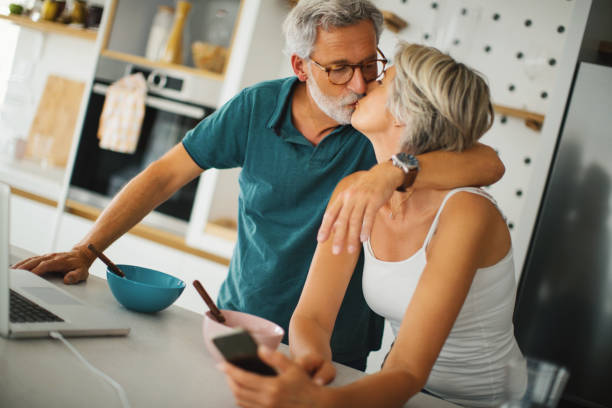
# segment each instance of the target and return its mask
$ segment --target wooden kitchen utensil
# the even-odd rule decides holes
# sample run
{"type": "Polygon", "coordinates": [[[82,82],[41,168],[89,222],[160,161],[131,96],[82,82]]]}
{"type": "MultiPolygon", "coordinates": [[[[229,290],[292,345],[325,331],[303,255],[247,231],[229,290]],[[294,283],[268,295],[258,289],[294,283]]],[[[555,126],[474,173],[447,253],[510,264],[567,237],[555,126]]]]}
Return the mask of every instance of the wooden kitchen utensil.
{"type": "Polygon", "coordinates": [[[108,258],[92,244],[89,244],[87,248],[103,262],[107,265],[110,271],[123,278],[125,278],[125,275],[123,271],[117,266],[108,258]]]}
{"type": "Polygon", "coordinates": [[[396,33],[402,30],[408,26],[408,24],[405,20],[394,13],[386,10],[381,10],[385,23],[387,28],[396,33]]]}
{"type": "Polygon", "coordinates": [[[183,32],[187,17],[188,14],[191,8],[191,3],[183,0],[179,0],[176,7],[175,16],[173,26],[167,41],[165,50],[160,61],[164,62],[178,64],[183,64],[183,59],[182,51],[183,45],[183,32]]]}
{"type": "Polygon", "coordinates": [[[209,308],[213,317],[220,323],[225,323],[225,318],[221,312],[214,303],[199,281],[194,279],[193,285],[196,289],[209,308]]]}
{"type": "Polygon", "coordinates": [[[40,153],[36,147],[38,135],[51,139],[52,143],[47,154],[46,161],[55,166],[64,167],[67,163],[74,132],[85,86],[84,82],[72,80],[54,75],[49,75],[33,121],[30,130],[26,147],[25,158],[44,159],[36,156],[40,153]]]}

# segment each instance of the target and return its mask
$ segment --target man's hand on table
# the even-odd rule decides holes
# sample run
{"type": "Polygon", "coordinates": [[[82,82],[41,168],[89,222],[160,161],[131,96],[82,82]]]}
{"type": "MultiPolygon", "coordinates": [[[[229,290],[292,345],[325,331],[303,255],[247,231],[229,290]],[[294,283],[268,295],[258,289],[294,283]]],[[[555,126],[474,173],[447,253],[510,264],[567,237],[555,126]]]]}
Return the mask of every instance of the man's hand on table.
{"type": "Polygon", "coordinates": [[[381,207],[389,200],[393,193],[403,182],[404,173],[387,161],[376,165],[369,170],[351,174],[341,181],[343,185],[340,191],[329,201],[317,238],[318,242],[326,242],[333,230],[333,253],[337,254],[341,252],[346,244],[350,254],[360,249],[361,242],[365,242],[369,238],[376,214],[381,207]]]}
{"type": "Polygon", "coordinates": [[[86,248],[75,247],[70,252],[55,253],[32,257],[13,265],[14,269],[23,269],[28,270],[38,275],[43,275],[49,272],[58,272],[64,274],[64,284],[73,284],[87,279],[89,274],[88,270],[93,260],[87,252],[86,248]]]}

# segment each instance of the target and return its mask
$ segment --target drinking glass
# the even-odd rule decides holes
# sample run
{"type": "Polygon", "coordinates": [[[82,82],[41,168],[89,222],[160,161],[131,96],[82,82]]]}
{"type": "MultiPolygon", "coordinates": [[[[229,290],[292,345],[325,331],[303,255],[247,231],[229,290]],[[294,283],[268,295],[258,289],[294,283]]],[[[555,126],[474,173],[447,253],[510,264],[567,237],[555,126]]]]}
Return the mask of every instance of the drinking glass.
{"type": "Polygon", "coordinates": [[[550,362],[531,358],[526,358],[519,360],[512,360],[506,367],[506,394],[507,400],[500,406],[503,408],[525,408],[529,407],[540,408],[553,408],[557,406],[569,377],[568,369],[550,362]]]}

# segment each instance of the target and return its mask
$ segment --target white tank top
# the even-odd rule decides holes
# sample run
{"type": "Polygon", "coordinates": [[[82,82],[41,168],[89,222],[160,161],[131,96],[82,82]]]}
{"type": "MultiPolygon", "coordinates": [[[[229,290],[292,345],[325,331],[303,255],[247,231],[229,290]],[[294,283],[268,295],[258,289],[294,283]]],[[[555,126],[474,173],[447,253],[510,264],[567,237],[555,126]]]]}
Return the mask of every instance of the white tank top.
{"type": "MultiPolygon", "coordinates": [[[[515,339],[512,321],[516,289],[512,248],[507,255],[495,265],[477,270],[465,301],[450,333],[432,369],[425,388],[432,393],[454,403],[470,406],[498,406],[504,397],[505,367],[511,359],[523,359],[515,339]]],[[[487,193],[477,188],[461,188],[450,191],[443,200],[422,246],[415,254],[406,260],[394,262],[381,261],[374,256],[369,240],[364,245],[365,259],[362,284],[365,298],[371,309],[388,320],[396,337],[404,314],[412,298],[427,262],[426,249],[437,228],[440,215],[448,199],[457,192],[464,191],[484,196],[497,205],[487,193]]]]}

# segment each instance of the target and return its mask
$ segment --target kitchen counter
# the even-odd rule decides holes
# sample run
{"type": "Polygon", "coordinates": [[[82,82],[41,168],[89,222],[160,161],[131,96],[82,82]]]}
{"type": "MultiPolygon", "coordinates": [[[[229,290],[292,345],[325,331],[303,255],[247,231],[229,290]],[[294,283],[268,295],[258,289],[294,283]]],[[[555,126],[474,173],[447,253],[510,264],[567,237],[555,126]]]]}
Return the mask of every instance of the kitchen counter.
{"type": "MultiPolygon", "coordinates": [[[[123,386],[132,407],[235,407],[234,399],[223,375],[216,369],[214,361],[205,349],[202,334],[202,315],[173,306],[157,314],[142,314],[129,311],[120,306],[107,288],[106,280],[91,276],[86,283],[64,287],[59,276],[49,278],[53,283],[61,286],[70,293],[93,305],[111,311],[121,323],[132,327],[128,337],[84,338],[69,338],[70,343],[95,366],[123,386]]],[[[89,371],[60,341],[49,339],[8,340],[0,337],[0,407],[120,407],[119,397],[111,387],[89,371]]],[[[454,405],[424,394],[418,394],[405,405],[410,408],[427,407],[442,408],[454,405]]],[[[337,377],[331,386],[347,384],[363,376],[362,372],[337,364],[337,377]]],[[[26,252],[12,247],[12,262],[27,256],[26,252]]],[[[281,350],[288,351],[288,347],[281,344],[281,350]]]]}

